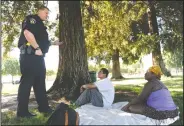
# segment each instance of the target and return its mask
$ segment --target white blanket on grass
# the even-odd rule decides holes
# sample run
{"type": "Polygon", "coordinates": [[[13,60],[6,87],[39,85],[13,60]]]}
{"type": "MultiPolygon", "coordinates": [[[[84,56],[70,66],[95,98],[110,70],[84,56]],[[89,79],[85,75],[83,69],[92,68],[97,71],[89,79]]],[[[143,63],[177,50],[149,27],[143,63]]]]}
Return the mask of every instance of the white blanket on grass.
{"type": "Polygon", "coordinates": [[[159,120],[152,119],[143,115],[137,114],[128,113],[123,111],[121,111],[121,108],[129,102],[117,102],[119,103],[114,103],[110,109],[106,109],[101,107],[96,107],[91,104],[87,104],[80,107],[75,110],[79,113],[80,120],[79,123],[79,125],[168,125],[173,123],[177,120],[179,119],[179,115],[173,119],[173,117],[171,120],[171,118],[159,121],[159,120]]]}

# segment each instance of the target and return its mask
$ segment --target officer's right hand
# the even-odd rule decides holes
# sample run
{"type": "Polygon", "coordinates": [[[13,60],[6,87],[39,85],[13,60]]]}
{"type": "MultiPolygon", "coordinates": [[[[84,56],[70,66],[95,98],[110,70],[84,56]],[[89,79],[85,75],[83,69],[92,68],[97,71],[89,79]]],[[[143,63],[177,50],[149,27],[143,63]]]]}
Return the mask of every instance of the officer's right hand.
{"type": "Polygon", "coordinates": [[[42,56],[43,54],[40,48],[39,50],[37,50],[35,51],[35,55],[42,56]]]}

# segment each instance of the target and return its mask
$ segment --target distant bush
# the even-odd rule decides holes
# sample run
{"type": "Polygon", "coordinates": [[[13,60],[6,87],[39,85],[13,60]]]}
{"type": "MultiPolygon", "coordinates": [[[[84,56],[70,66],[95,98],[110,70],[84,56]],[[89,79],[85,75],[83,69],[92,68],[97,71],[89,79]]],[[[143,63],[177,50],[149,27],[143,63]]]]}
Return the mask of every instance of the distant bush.
{"type": "Polygon", "coordinates": [[[4,60],[3,59],[2,66],[2,74],[5,75],[11,75],[12,77],[12,84],[13,82],[13,77],[17,75],[20,75],[20,66],[18,60],[14,58],[9,58],[4,60]]]}

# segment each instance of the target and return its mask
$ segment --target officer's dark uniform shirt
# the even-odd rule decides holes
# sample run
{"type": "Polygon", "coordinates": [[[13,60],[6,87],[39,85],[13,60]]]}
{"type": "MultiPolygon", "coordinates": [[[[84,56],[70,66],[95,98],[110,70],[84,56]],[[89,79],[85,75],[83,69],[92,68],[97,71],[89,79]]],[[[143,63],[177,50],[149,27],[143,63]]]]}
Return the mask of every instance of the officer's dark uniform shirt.
{"type": "Polygon", "coordinates": [[[25,28],[26,29],[31,32],[34,36],[36,40],[36,41],[41,49],[43,53],[47,53],[50,45],[50,42],[48,36],[47,29],[44,25],[44,24],[38,15],[28,15],[24,20],[22,24],[22,28],[21,35],[19,39],[18,46],[20,49],[20,46],[27,43],[27,41],[25,37],[23,31],[24,33],[25,28]]]}

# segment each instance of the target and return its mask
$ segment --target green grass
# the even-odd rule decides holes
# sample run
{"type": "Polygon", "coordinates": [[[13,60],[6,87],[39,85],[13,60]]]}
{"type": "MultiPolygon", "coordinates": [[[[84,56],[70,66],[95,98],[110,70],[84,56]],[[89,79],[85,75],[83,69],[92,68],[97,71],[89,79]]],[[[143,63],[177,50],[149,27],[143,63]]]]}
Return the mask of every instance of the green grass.
{"type": "MultiPolygon", "coordinates": [[[[141,83],[145,80],[143,78],[139,79],[140,78],[128,78],[124,80],[122,80],[122,84],[124,84],[126,81],[126,85],[120,85],[120,84],[115,86],[116,93],[114,102],[127,101],[129,101],[138,95],[141,91],[145,83],[141,83]],[[133,82],[137,83],[137,85],[131,85],[132,83],[133,82]],[[130,80],[130,82],[128,85],[128,81],[130,80]]],[[[174,123],[170,125],[183,125],[183,77],[181,76],[174,76],[173,78],[169,78],[165,77],[162,78],[163,83],[167,86],[170,91],[175,103],[179,107],[180,113],[180,119],[174,123]]],[[[16,116],[15,111],[3,112],[2,113],[2,120],[1,118],[2,123],[0,124],[5,125],[44,125],[47,120],[49,116],[44,117],[44,115],[39,113],[36,109],[31,109],[31,113],[32,112],[38,115],[37,116],[33,118],[27,119],[21,118],[23,119],[16,119],[16,116]]],[[[70,107],[75,109],[77,107],[72,104],[71,103],[70,107]]],[[[52,105],[53,108],[55,108],[55,105],[52,105]]]]}
{"type": "Polygon", "coordinates": [[[5,112],[2,112],[1,123],[3,125],[44,125],[47,120],[49,116],[50,115],[45,116],[34,109],[32,109],[29,111],[35,114],[37,114],[37,116],[29,119],[27,118],[16,118],[16,112],[14,111],[10,111],[3,113],[5,112]]]}

